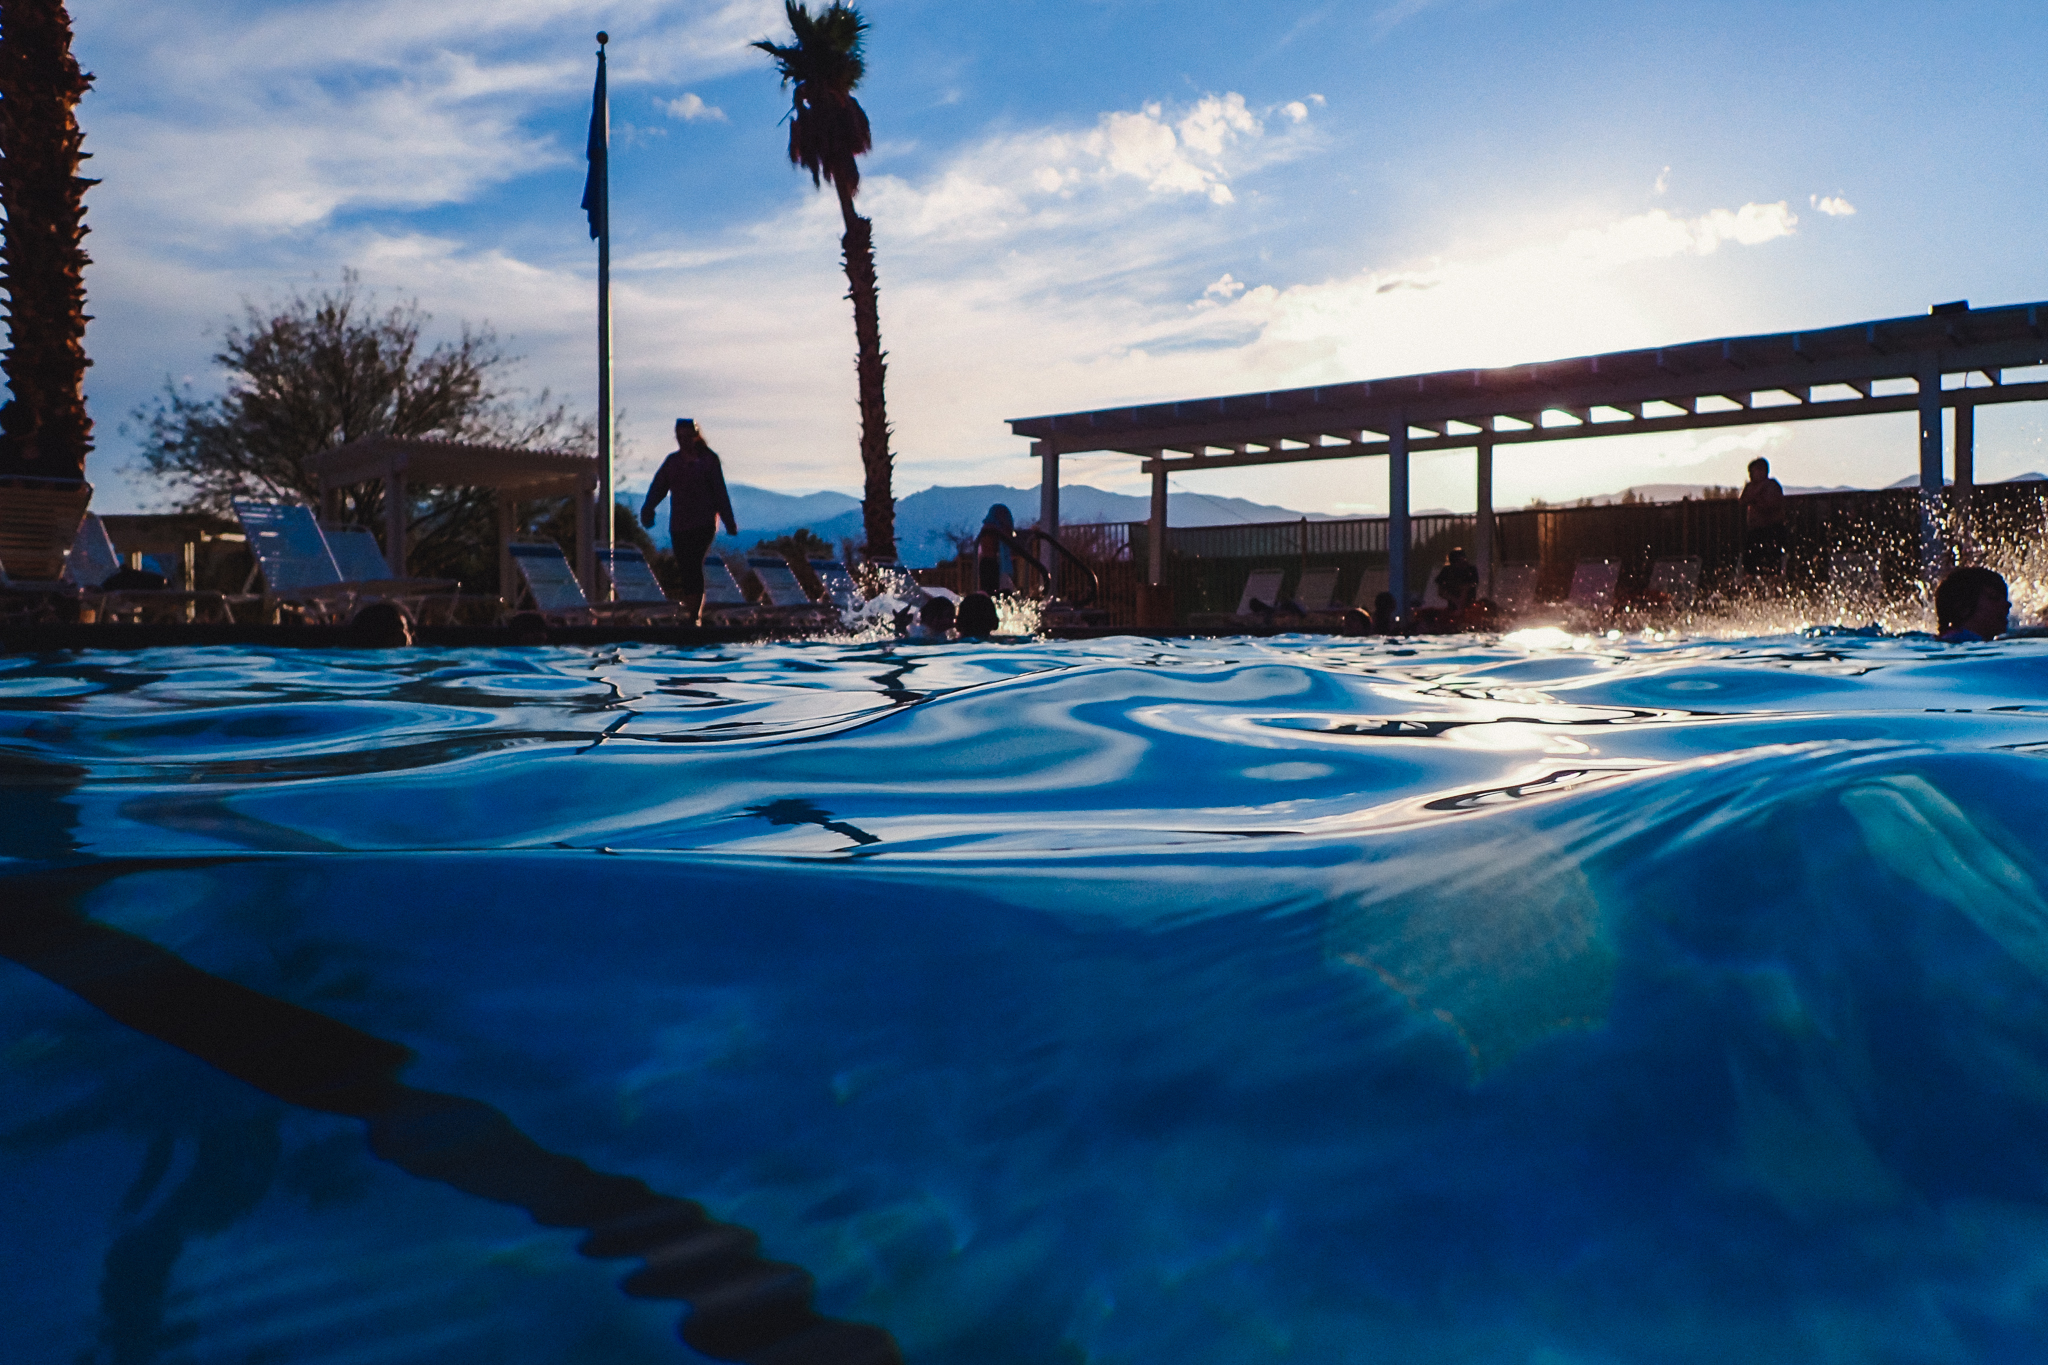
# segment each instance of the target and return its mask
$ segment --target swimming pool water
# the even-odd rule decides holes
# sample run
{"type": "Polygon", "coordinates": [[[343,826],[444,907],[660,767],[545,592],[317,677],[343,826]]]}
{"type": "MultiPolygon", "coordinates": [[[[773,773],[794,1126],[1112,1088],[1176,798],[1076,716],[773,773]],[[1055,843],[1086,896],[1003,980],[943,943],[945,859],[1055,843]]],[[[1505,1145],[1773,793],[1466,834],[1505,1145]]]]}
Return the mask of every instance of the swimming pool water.
{"type": "Polygon", "coordinates": [[[4,1361],[689,1361],[687,1294],[653,1294],[638,1261],[577,1250],[590,1225],[566,1186],[692,1199],[813,1279],[819,1313],[882,1328],[913,1362],[1922,1362],[2039,1360],[2048,1309],[2048,642],[1958,646],[1830,632],[1729,641],[1594,640],[1540,631],[1499,640],[868,644],[332,653],[207,649],[0,658],[0,1330],[4,1361]]]}

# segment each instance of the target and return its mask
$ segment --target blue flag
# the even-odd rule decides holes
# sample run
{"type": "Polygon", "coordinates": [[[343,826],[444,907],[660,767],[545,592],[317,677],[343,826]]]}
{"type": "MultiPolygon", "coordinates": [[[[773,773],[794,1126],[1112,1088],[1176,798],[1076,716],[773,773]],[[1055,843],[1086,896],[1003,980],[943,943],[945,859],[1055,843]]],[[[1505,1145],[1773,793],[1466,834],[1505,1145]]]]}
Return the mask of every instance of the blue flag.
{"type": "Polygon", "coordinates": [[[587,144],[588,171],[581,206],[588,216],[590,237],[597,240],[608,226],[608,108],[604,51],[600,49],[587,144]]]}

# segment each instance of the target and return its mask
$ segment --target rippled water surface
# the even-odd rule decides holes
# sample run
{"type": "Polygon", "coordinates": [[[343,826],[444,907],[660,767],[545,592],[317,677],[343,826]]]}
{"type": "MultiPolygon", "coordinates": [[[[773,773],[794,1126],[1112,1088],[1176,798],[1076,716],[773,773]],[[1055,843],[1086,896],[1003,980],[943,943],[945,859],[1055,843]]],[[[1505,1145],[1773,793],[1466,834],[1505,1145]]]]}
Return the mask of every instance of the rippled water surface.
{"type": "MultiPolygon", "coordinates": [[[[913,1362],[1899,1362],[2040,1360],[2048,1319],[2048,641],[1969,646],[1833,633],[1703,643],[1530,634],[1408,643],[1309,640],[340,653],[206,649],[0,658],[0,1274],[0,1360],[30,1362],[692,1361],[677,1325],[709,1312],[683,1273],[582,1238],[632,1198],[693,1199],[814,1279],[817,1312],[882,1328],[913,1362]]],[[[748,1359],[745,1332],[696,1345],[748,1359]]]]}

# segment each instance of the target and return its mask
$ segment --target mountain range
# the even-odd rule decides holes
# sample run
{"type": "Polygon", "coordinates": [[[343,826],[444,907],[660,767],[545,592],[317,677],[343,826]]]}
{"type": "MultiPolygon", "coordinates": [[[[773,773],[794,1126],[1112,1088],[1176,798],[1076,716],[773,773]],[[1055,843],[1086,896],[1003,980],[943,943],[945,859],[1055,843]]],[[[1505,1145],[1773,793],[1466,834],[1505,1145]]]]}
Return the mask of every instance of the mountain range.
{"type": "MultiPolygon", "coordinates": [[[[954,557],[961,540],[972,536],[993,504],[1006,504],[1020,527],[1037,521],[1040,490],[999,485],[936,486],[897,499],[896,524],[900,562],[909,567],[926,567],[954,557]]],[[[723,553],[741,552],[760,541],[806,529],[836,546],[843,540],[863,538],[860,500],[834,491],[795,495],[734,483],[728,489],[740,528],[739,536],[720,535],[713,550],[723,553]]],[[[1237,498],[1169,491],[1168,512],[1170,525],[1192,526],[1335,518],[1237,498]]],[[[1149,499],[1074,484],[1061,486],[1061,520],[1067,524],[1144,521],[1149,515],[1149,499]]],[[[654,529],[658,545],[668,548],[666,517],[654,529]]],[[[645,490],[622,492],[622,499],[637,507],[645,490]]]]}

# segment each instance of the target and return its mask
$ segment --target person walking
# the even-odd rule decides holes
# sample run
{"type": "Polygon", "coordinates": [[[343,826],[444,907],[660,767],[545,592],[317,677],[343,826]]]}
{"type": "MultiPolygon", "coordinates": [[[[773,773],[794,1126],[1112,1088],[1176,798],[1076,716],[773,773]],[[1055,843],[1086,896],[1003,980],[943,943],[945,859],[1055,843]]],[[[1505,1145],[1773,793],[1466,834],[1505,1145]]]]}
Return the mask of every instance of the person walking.
{"type": "Polygon", "coordinates": [[[657,508],[665,497],[670,498],[670,523],[672,546],[681,582],[682,605],[689,621],[696,623],[705,591],[703,561],[716,535],[718,520],[723,519],[728,534],[739,534],[718,455],[710,447],[692,419],[679,418],[675,425],[677,449],[666,458],[654,477],[640,513],[642,526],[653,527],[657,508]]]}

